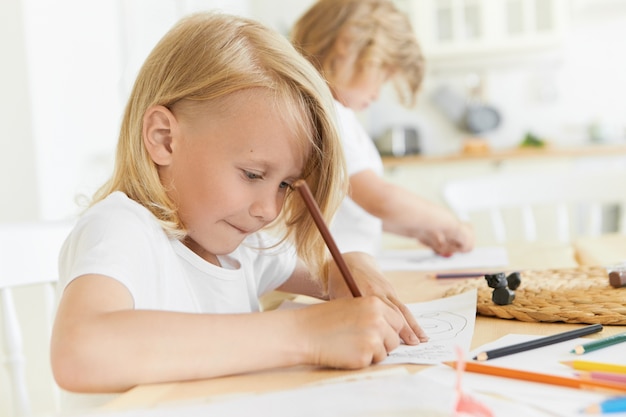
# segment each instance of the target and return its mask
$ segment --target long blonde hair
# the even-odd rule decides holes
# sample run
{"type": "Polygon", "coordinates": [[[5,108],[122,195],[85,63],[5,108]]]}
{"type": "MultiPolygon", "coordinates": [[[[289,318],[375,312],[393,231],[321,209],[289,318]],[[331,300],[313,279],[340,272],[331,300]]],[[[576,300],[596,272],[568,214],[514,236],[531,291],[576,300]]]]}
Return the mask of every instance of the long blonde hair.
{"type": "Polygon", "coordinates": [[[336,59],[341,48],[348,44],[349,51],[354,57],[353,73],[363,66],[373,63],[380,66],[392,74],[396,89],[402,103],[408,106],[414,105],[424,74],[424,58],[408,17],[389,0],[319,0],[300,17],[292,29],[291,38],[292,42],[300,51],[323,75],[332,85],[336,59]]]}
{"type": "MultiPolygon", "coordinates": [[[[157,167],[148,154],[142,139],[143,116],[147,109],[155,105],[170,107],[182,100],[209,101],[249,88],[264,88],[273,93],[274,103],[267,104],[280,106],[289,122],[294,122],[294,140],[306,141],[309,150],[303,174],[326,220],[330,221],[346,192],[347,186],[344,159],[334,121],[332,98],[325,82],[318,73],[292,46],[283,36],[253,20],[219,13],[198,13],[182,19],[165,35],[152,51],[141,68],[126,107],[120,131],[114,171],[111,178],[95,194],[93,204],[115,191],[121,191],[151,211],[169,235],[182,239],[186,233],[174,203],[169,197],[159,179],[157,167]]],[[[312,219],[300,198],[291,194],[287,199],[278,221],[285,226],[283,238],[293,241],[299,255],[316,273],[323,273],[322,266],[329,255],[312,219]]]]}

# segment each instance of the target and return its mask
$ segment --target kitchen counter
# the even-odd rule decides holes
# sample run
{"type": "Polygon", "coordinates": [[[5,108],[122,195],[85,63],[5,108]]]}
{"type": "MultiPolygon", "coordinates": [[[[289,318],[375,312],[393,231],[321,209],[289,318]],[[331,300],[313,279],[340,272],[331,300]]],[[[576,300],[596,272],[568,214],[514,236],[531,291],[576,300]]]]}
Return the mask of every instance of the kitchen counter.
{"type": "Polygon", "coordinates": [[[548,145],[541,148],[515,148],[503,150],[493,150],[484,152],[460,153],[441,155],[412,155],[400,157],[384,156],[383,161],[385,167],[390,168],[406,165],[443,163],[454,162],[471,161],[500,162],[515,159],[556,157],[575,158],[626,155],[626,144],[591,144],[583,146],[568,147],[562,146],[554,146],[548,145]]]}

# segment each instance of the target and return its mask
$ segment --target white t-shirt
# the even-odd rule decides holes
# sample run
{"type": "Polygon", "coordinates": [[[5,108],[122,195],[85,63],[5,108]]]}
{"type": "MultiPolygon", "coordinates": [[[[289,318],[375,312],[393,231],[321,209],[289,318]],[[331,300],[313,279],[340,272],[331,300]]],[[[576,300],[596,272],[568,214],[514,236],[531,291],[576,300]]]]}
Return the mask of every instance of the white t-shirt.
{"type": "MultiPolygon", "coordinates": [[[[202,259],[179,241],[168,237],[155,218],[145,207],[130,199],[123,192],[115,192],[86,211],[63,245],[59,260],[60,279],[57,290],[59,295],[72,280],[84,274],[98,274],[108,276],[122,283],[133,297],[135,309],[150,309],[196,313],[242,313],[260,311],[259,296],[278,287],[288,279],[294,270],[297,258],[292,245],[282,244],[276,248],[260,250],[254,248],[269,247],[270,238],[260,233],[249,236],[242,245],[229,255],[218,257],[223,267],[219,267],[202,259]]],[[[74,409],[97,405],[111,396],[64,395],[64,409],[74,409]]]]}
{"type": "MultiPolygon", "coordinates": [[[[382,220],[368,213],[350,198],[346,197],[342,203],[331,225],[331,231],[341,252],[358,251],[366,252],[375,256],[380,251],[382,235],[382,220]]],[[[383,173],[383,164],[380,155],[373,142],[352,110],[335,101],[335,107],[337,114],[338,126],[346,161],[349,177],[364,170],[371,170],[382,177],[383,173]]]]}

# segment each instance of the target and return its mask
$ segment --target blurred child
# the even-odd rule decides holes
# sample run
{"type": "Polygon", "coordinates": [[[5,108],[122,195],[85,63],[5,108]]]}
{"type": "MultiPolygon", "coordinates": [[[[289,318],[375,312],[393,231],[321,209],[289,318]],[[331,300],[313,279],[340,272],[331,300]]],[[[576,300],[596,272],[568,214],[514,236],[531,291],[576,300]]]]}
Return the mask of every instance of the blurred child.
{"type": "Polygon", "coordinates": [[[473,249],[473,232],[467,224],[461,222],[447,209],[426,200],[399,186],[393,184],[383,178],[383,165],[379,153],[354,113],[365,109],[376,99],[384,82],[393,81],[404,104],[413,105],[423,77],[423,56],[407,16],[400,12],[390,0],[319,0],[295,23],[291,41],[323,75],[331,88],[339,121],[341,138],[346,159],[350,185],[349,193],[338,212],[331,229],[340,249],[346,251],[359,250],[375,255],[380,249],[382,235],[384,231],[416,239],[441,255],[448,256],[456,252],[465,252],[473,249]]]}
{"type": "Polygon", "coordinates": [[[328,220],[342,198],[345,172],[341,148],[331,116],[332,98],[320,74],[280,35],[253,21],[225,14],[195,14],[180,21],[157,45],[140,70],[123,117],[113,176],[98,192],[64,245],[60,258],[60,300],[50,348],[54,376],[63,389],[79,392],[119,392],[141,384],[212,377],[303,364],[353,369],[380,361],[401,342],[416,344],[427,338],[407,308],[401,303],[367,254],[349,253],[345,257],[365,297],[352,298],[299,195],[290,191],[293,181],[304,178],[328,220]],[[301,309],[260,312],[258,296],[275,289],[335,300],[301,309]],[[281,233],[259,232],[273,222],[281,233]]]}

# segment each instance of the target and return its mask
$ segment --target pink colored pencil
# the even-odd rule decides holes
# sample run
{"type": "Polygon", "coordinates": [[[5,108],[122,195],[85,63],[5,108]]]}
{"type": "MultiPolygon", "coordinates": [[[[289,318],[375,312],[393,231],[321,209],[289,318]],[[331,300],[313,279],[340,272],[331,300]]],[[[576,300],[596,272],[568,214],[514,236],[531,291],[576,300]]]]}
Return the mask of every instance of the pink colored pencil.
{"type": "Polygon", "coordinates": [[[577,375],[580,379],[589,380],[603,381],[607,381],[619,383],[626,385],[626,375],[622,374],[608,372],[596,371],[588,371],[586,372],[578,372],[577,375]]]}

